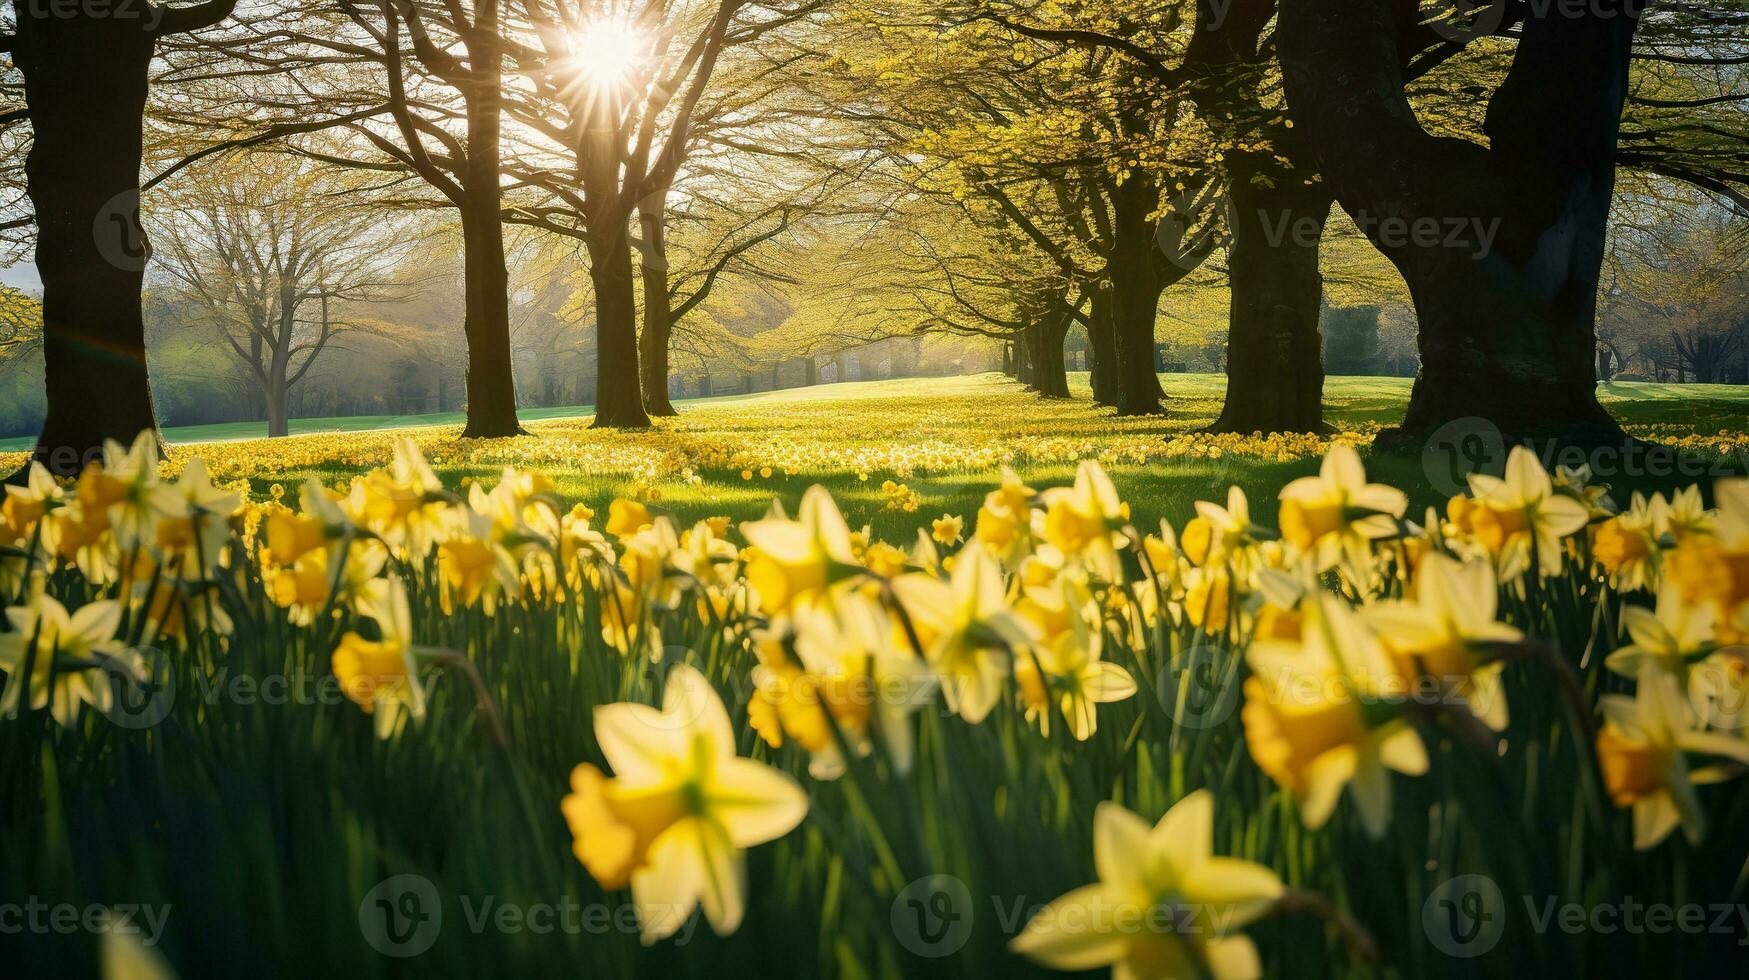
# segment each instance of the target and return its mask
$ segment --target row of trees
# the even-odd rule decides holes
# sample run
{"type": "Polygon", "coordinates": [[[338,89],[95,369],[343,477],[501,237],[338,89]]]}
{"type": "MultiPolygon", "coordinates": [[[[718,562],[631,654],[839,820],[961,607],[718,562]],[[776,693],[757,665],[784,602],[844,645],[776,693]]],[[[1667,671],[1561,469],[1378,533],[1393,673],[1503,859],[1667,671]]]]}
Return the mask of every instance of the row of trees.
{"type": "MultiPolygon", "coordinates": [[[[567,307],[594,332],[596,425],[636,426],[674,410],[667,393],[674,354],[704,362],[744,339],[684,324],[720,285],[740,277],[780,293],[787,356],[807,357],[924,329],[1013,342],[1015,366],[1046,396],[1067,396],[1063,343],[1075,327],[1088,338],[1094,398],[1124,415],[1160,412],[1165,398],[1155,370],[1163,294],[1213,279],[1225,286],[1227,401],[1216,430],[1310,431],[1322,426],[1320,313],[1331,293],[1376,291],[1384,268],[1415,306],[1421,371],[1400,437],[1414,441],[1456,416],[1487,415],[1512,436],[1620,440],[1621,432],[1597,404],[1599,301],[1621,173],[1635,193],[1681,185],[1734,223],[1749,204],[1749,147],[1741,117],[1744,4],[1493,4],[1375,0],[1018,0],[1009,4],[938,0],[328,0],[210,1],[120,14],[108,6],[15,3],[6,48],[20,83],[4,138],[29,154],[12,177],[27,191],[3,233],[35,238],[49,409],[38,454],[64,470],[101,442],[153,424],[140,298],[149,250],[139,211],[144,189],[165,244],[154,261],[267,394],[270,431],[285,431],[287,396],[334,336],[359,324],[335,311],[394,301],[420,282],[391,272],[438,224],[461,241],[468,436],[517,434],[511,239],[530,235],[543,268],[587,270],[567,307]],[[1327,281],[1323,251],[1360,246],[1374,272],[1327,281]],[[193,176],[242,154],[253,162],[187,186],[193,176]]],[[[1691,362],[1724,358],[1713,340],[1677,343],[1691,362]]],[[[1645,276],[1620,294],[1636,304],[1657,293],[1645,276]]]]}

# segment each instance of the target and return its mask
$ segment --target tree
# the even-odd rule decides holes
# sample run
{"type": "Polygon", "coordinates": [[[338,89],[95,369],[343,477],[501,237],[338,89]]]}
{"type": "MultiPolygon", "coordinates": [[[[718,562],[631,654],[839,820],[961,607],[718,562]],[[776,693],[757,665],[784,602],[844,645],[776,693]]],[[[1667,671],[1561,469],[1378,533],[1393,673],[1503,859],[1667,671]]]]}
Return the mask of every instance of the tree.
{"type": "Polygon", "coordinates": [[[562,180],[544,167],[518,172],[520,177],[552,194],[555,202],[512,212],[512,219],[581,239],[588,250],[595,293],[598,364],[595,425],[599,427],[648,426],[639,360],[636,291],[629,222],[642,209],[659,232],[665,226],[666,196],[686,155],[698,108],[726,45],[760,34],[769,24],[737,22],[737,15],[754,6],[749,0],[713,0],[700,4],[648,4],[631,15],[598,0],[522,0],[534,40],[519,49],[519,62],[538,96],[511,104],[516,117],[570,161],[575,180],[562,180]],[[676,48],[675,39],[689,37],[691,42],[676,48]]]}
{"type": "Polygon", "coordinates": [[[147,371],[141,292],[149,246],[140,224],[139,205],[144,109],[149,89],[148,72],[159,38],[211,27],[230,15],[237,0],[209,0],[189,6],[168,8],[144,3],[125,9],[94,5],[51,5],[14,0],[15,33],[0,41],[22,75],[32,141],[24,167],[27,190],[37,226],[35,262],[43,283],[43,344],[48,412],[33,455],[59,475],[73,475],[111,439],[126,441],[157,427],[147,371]]]}
{"type": "Polygon", "coordinates": [[[1439,427],[1472,416],[1487,418],[1510,439],[1554,439],[1578,443],[1615,443],[1627,438],[1596,400],[1595,320],[1597,287],[1615,181],[1615,153],[1640,5],[1626,0],[1602,0],[1578,12],[1557,4],[1529,11],[1506,78],[1492,95],[1485,127],[1489,145],[1427,134],[1402,91],[1405,71],[1398,23],[1389,0],[1282,0],[1280,42],[1289,104],[1337,198],[1406,278],[1420,322],[1422,365],[1402,427],[1385,436],[1385,445],[1417,446],[1439,427]],[[1439,228],[1439,235],[1392,233],[1397,228],[1439,228]]]}
{"type": "Polygon", "coordinates": [[[253,383],[265,405],[269,437],[288,435],[289,397],[333,339],[352,327],[340,314],[341,304],[386,302],[400,298],[404,284],[396,281],[395,267],[415,241],[403,225],[373,208],[357,179],[345,180],[288,156],[258,155],[224,160],[224,166],[201,168],[171,196],[167,207],[155,209],[166,247],[160,250],[160,267],[177,293],[194,302],[253,383]]]}

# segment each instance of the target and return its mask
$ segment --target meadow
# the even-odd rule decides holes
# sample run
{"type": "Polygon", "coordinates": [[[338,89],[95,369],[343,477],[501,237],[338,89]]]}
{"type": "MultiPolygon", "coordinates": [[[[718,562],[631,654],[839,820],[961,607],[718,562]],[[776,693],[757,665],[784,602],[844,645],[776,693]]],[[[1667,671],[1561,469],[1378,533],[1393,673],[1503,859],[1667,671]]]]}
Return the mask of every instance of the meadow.
{"type": "MultiPolygon", "coordinates": [[[[114,447],[72,487],[40,478],[5,502],[0,581],[12,630],[1,636],[0,894],[30,899],[0,910],[0,946],[15,975],[345,975],[1041,976],[1112,967],[1116,976],[1677,975],[1742,964],[1749,666],[1739,647],[1749,613],[1749,483],[1550,471],[1527,452],[1453,489],[1421,459],[1370,459],[1364,447],[1406,397],[1406,381],[1333,379],[1329,437],[1209,437],[1193,431],[1219,407],[1215,379],[1167,376],[1171,415],[1126,421],[987,377],[830,386],[690,404],[650,433],[591,432],[585,418],[536,421],[519,440],[469,444],[444,426],[172,446],[160,466],[148,446],[114,447]],[[89,914],[129,929],[76,927],[89,914]]],[[[1637,436],[1676,444],[1721,474],[1737,468],[1744,397],[1729,387],[1622,385],[1604,395],[1637,436]]]]}
{"type": "MultiPolygon", "coordinates": [[[[1003,375],[845,383],[677,402],[682,414],[645,431],[592,431],[589,406],[523,411],[528,438],[475,442],[459,439],[461,414],[294,421],[291,439],[261,439],[262,422],[168,429],[164,434],[172,461],[202,456],[215,480],[248,480],[251,492],[290,491],[307,478],[340,482],[389,460],[396,437],[414,438],[447,488],[493,479],[504,465],[533,466],[548,474],[562,498],[599,505],[617,497],[656,498],[685,522],[722,514],[740,520],[758,517],[775,497],[793,505],[809,485],[829,488],[854,522],[890,538],[909,538],[925,516],[970,515],[1005,465],[1042,486],[1069,480],[1079,459],[1099,459],[1144,524],[1191,518],[1195,499],[1223,496],[1228,485],[1241,484],[1266,499],[1291,480],[1313,471],[1330,438],[1213,436],[1197,433],[1219,414],[1225,379],[1217,375],[1162,374],[1170,399],[1167,415],[1123,420],[1090,404],[1086,375],[1071,373],[1072,400],[1041,400],[1003,375]],[[892,495],[882,490],[890,479],[916,496],[892,495]]],[[[1676,444],[1707,464],[1699,472],[1744,472],[1748,440],[1740,431],[1749,389],[1727,385],[1671,385],[1629,382],[1602,385],[1600,398],[1637,437],[1676,444]]],[[[1409,378],[1333,378],[1326,385],[1326,419],[1335,437],[1364,447],[1378,430],[1400,418],[1409,394],[1409,378]]],[[[1435,489],[1422,458],[1381,460],[1382,474],[1409,492],[1416,510],[1444,502],[1453,472],[1448,460],[1435,489]]],[[[1623,486],[1670,490],[1696,479],[1631,473],[1612,475],[1623,486]]],[[[0,467],[22,463],[27,441],[0,442],[0,467]]]]}

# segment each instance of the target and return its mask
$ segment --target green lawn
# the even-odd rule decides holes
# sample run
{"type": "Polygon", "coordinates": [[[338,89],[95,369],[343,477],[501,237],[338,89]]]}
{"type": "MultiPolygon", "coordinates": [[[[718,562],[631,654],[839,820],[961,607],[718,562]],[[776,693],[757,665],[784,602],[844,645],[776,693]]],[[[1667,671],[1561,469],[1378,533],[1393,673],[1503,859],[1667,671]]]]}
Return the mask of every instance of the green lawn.
{"type": "MultiPolygon", "coordinates": [[[[1171,399],[1165,416],[1123,420],[1090,404],[1084,374],[1070,377],[1075,399],[1041,400],[1000,375],[857,382],[682,402],[681,415],[645,432],[592,431],[586,411],[557,408],[522,413],[532,435],[508,440],[460,440],[458,416],[306,421],[301,425],[335,427],[328,431],[285,439],[211,443],[243,426],[167,430],[178,456],[201,454],[219,477],[246,477],[258,493],[277,483],[289,490],[310,476],[335,483],[388,460],[392,433],[414,435],[447,484],[494,480],[505,463],[547,472],[565,497],[602,508],[616,496],[646,496],[686,521],[721,514],[740,520],[760,516],[775,497],[793,506],[809,484],[824,484],[841,500],[851,521],[886,536],[909,538],[923,519],[947,513],[971,516],[1007,465],[1036,487],[1065,483],[1081,458],[1100,457],[1143,524],[1188,519],[1196,499],[1223,500],[1229,485],[1240,484],[1258,501],[1271,499],[1285,482],[1314,471],[1325,444],[1303,437],[1275,451],[1251,438],[1197,439],[1191,435],[1219,412],[1225,379],[1209,375],[1164,375],[1171,399]],[[881,486],[892,479],[918,495],[915,512],[890,508],[881,486]]],[[[1727,386],[1607,385],[1604,398],[1638,434],[1663,437],[1740,431],[1749,412],[1749,389],[1727,386]]],[[[1337,428],[1365,435],[1397,419],[1407,399],[1410,381],[1396,378],[1332,378],[1327,386],[1327,417],[1337,428]]],[[[1374,459],[1375,474],[1410,491],[1416,512],[1442,503],[1453,484],[1431,485],[1424,460],[1417,457],[1374,459]]],[[[1614,472],[1609,480],[1623,489],[1663,489],[1697,479],[1614,472]]],[[[1715,448],[1696,473],[1742,469],[1715,448]]]]}

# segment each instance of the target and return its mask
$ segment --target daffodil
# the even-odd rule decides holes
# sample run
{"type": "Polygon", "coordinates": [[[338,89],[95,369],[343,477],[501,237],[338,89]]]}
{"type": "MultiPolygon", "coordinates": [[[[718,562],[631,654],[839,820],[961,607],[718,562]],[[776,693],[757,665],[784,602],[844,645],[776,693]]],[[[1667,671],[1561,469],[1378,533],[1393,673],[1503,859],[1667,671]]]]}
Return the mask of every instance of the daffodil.
{"type": "Polygon", "coordinates": [[[1017,606],[1017,611],[1032,624],[1039,638],[1015,656],[1014,671],[1028,720],[1038,724],[1048,736],[1054,708],[1066,720],[1071,737],[1083,742],[1092,736],[1097,728],[1096,705],[1123,701],[1135,695],[1137,687],[1133,677],[1122,666],[1102,660],[1103,636],[1097,622],[1098,608],[1083,587],[1064,577],[1056,588],[1031,589],[1017,606]],[[1095,620],[1091,624],[1087,614],[1090,607],[1095,620]]]}
{"type": "Polygon", "coordinates": [[[963,518],[945,513],[941,518],[935,519],[931,525],[931,535],[935,542],[945,547],[950,547],[960,542],[963,537],[964,522],[963,518]]]}
{"type": "Polygon", "coordinates": [[[1604,663],[1615,674],[1631,678],[1640,676],[1644,667],[1649,664],[1683,679],[1687,677],[1689,666],[1707,656],[1715,647],[1714,622],[1717,610],[1708,605],[1690,604],[1683,599],[1680,589],[1670,582],[1659,591],[1654,609],[1633,605],[1623,606],[1621,621],[1632,642],[1614,650],[1604,663]]]}
{"type": "Polygon", "coordinates": [[[970,547],[958,554],[948,582],[925,573],[912,573],[894,580],[893,587],[925,645],[927,658],[938,676],[948,707],[973,725],[983,721],[1000,699],[1010,673],[1011,653],[1031,642],[1032,634],[1026,623],[1006,603],[1006,585],[1000,566],[987,551],[970,547]]]}
{"type": "Polygon", "coordinates": [[[1501,678],[1505,663],[1490,646],[1517,643],[1524,637],[1519,629],[1496,620],[1498,588],[1493,568],[1483,560],[1461,562],[1438,553],[1425,554],[1417,569],[1415,599],[1381,603],[1365,611],[1367,621],[1373,626],[1406,681],[1413,685],[1430,679],[1442,695],[1462,698],[1471,712],[1493,730],[1504,730],[1508,720],[1507,702],[1501,678]]]}
{"type": "Polygon", "coordinates": [[[1564,540],[1584,528],[1591,518],[1588,507],[1570,494],[1556,492],[1552,479],[1534,453],[1524,446],[1515,446],[1509,454],[1503,479],[1479,473],[1468,476],[1474,502],[1467,510],[1467,519],[1476,540],[1500,562],[1502,579],[1510,579],[1531,566],[1532,555],[1543,576],[1559,573],[1565,557],[1564,540]]]}
{"type": "Polygon", "coordinates": [[[1122,571],[1117,551],[1123,540],[1119,530],[1128,517],[1128,506],[1121,501],[1109,477],[1096,461],[1086,460],[1079,464],[1073,487],[1048,489],[1040,497],[1044,508],[1042,538],[1063,553],[1085,562],[1091,571],[1107,582],[1122,581],[1122,571]]]}
{"type": "Polygon", "coordinates": [[[772,767],[736,756],[734,732],[720,698],[701,673],[682,663],[668,672],[661,709],[626,702],[596,708],[594,725],[597,742],[614,774],[610,779],[588,762],[577,766],[561,808],[574,837],[574,854],[605,889],[630,887],[643,941],[650,944],[676,931],[699,905],[717,934],[733,934],[743,918],[746,898],[745,849],[783,836],[802,821],[809,799],[792,778],[772,767]]]}
{"type": "Polygon", "coordinates": [[[1305,604],[1303,641],[1262,640],[1251,645],[1247,656],[1255,674],[1245,682],[1242,717],[1247,745],[1258,767],[1301,800],[1301,816],[1308,827],[1320,827],[1328,820],[1345,785],[1350,787],[1366,830],[1372,837],[1382,836],[1390,820],[1390,784],[1387,769],[1414,776],[1427,771],[1426,749],[1403,709],[1407,689],[1379,641],[1345,602],[1326,593],[1305,604]]]}
{"type": "Polygon", "coordinates": [[[426,697],[415,654],[409,604],[404,586],[394,578],[384,587],[359,603],[361,613],[374,621],[379,638],[369,640],[356,630],[347,632],[332,655],[331,666],[344,694],[366,713],[372,715],[377,736],[386,739],[395,733],[405,717],[419,723],[425,715],[426,697]]]}
{"type": "Polygon", "coordinates": [[[787,610],[798,602],[818,597],[834,582],[857,570],[848,526],[830,495],[823,487],[813,486],[803,496],[798,521],[776,516],[742,524],[742,532],[752,547],[746,563],[746,575],[765,611],[772,613],[787,610]]]}
{"type": "Polygon", "coordinates": [[[1596,751],[1606,790],[1617,807],[1632,808],[1635,848],[1643,850],[1658,846],[1679,824],[1690,841],[1697,844],[1706,834],[1706,823],[1686,757],[1689,752],[1721,756],[1739,765],[1749,764],[1749,742],[1723,734],[1696,730],[1693,708],[1678,686],[1677,677],[1646,662],[1642,667],[1635,696],[1605,695],[1598,702],[1605,721],[1597,736],[1596,751]]]}
{"type": "Polygon", "coordinates": [[[499,527],[490,516],[469,505],[446,509],[430,531],[437,539],[438,574],[441,584],[440,601],[445,614],[452,614],[458,608],[479,608],[487,616],[493,615],[502,596],[517,593],[521,580],[521,567],[516,557],[503,543],[498,533],[499,527]]]}
{"type": "Polygon", "coordinates": [[[1010,945],[1015,952],[1056,970],[1079,971],[1111,966],[1117,979],[1211,977],[1221,980],[1247,980],[1261,975],[1261,963],[1254,942],[1237,930],[1268,914],[1287,891],[1277,875],[1261,864],[1213,854],[1214,798],[1206,789],[1179,800],[1153,828],[1131,811],[1109,801],[1100,803],[1094,816],[1094,860],[1100,881],[1063,894],[1035,915],[1010,945]]]}
{"type": "Polygon", "coordinates": [[[607,532],[623,539],[632,535],[652,523],[653,518],[647,507],[637,501],[621,499],[616,499],[609,504],[609,518],[605,528],[607,532]]]}
{"type": "Polygon", "coordinates": [[[909,771],[914,749],[909,715],[925,704],[934,679],[917,654],[902,645],[898,628],[875,599],[853,592],[830,606],[812,606],[797,610],[788,636],[794,657],[785,649],[783,631],[776,631],[757,647],[761,663],[754,668],[755,696],[748,709],[754,726],[772,747],[781,746],[787,735],[810,753],[809,773],[816,779],[835,779],[844,772],[845,761],[833,727],[858,756],[871,752],[876,729],[899,773],[909,771]]]}
{"type": "Polygon", "coordinates": [[[387,544],[406,557],[422,557],[431,545],[431,536],[445,509],[441,485],[414,440],[402,438],[395,441],[393,458],[389,467],[377,469],[354,481],[348,504],[349,511],[356,521],[381,535],[387,544]]]}
{"type": "Polygon", "coordinates": [[[1236,485],[1229,487],[1226,506],[1199,500],[1194,505],[1197,515],[1186,524],[1180,537],[1180,551],[1194,566],[1207,567],[1222,564],[1231,565],[1245,574],[1252,566],[1258,530],[1251,520],[1248,500],[1243,490],[1236,485]]]}
{"type": "Polygon", "coordinates": [[[239,494],[213,487],[202,459],[196,457],[188,462],[175,484],[161,484],[154,488],[153,506],[158,514],[152,543],[153,550],[185,577],[201,578],[217,570],[219,555],[230,538],[229,521],[243,503],[239,494]]]}
{"type": "Polygon", "coordinates": [[[82,705],[88,704],[100,712],[109,711],[113,698],[112,679],[117,675],[143,681],[148,674],[140,655],[115,637],[124,612],[120,604],[109,599],[88,603],[71,613],[55,598],[38,591],[26,606],[5,610],[12,631],[0,635],[0,668],[7,674],[4,692],[0,696],[0,713],[14,719],[27,698],[31,709],[49,708],[53,718],[65,728],[75,725],[82,705]]]}
{"type": "Polygon", "coordinates": [[[1658,539],[1663,528],[1668,526],[1667,505],[1661,495],[1655,495],[1649,500],[1642,494],[1634,493],[1628,510],[1592,526],[1592,556],[1618,590],[1627,591],[1656,587],[1659,561],[1661,554],[1658,539]]]}
{"type": "Polygon", "coordinates": [[[1282,537],[1310,557],[1318,571],[1329,570],[1345,557],[1353,570],[1369,569],[1371,541],[1395,535],[1408,503],[1403,492],[1381,484],[1367,483],[1363,465],[1354,447],[1339,443],[1332,446],[1322,462],[1319,476],[1296,479],[1281,490],[1279,515],[1282,537]]]}

